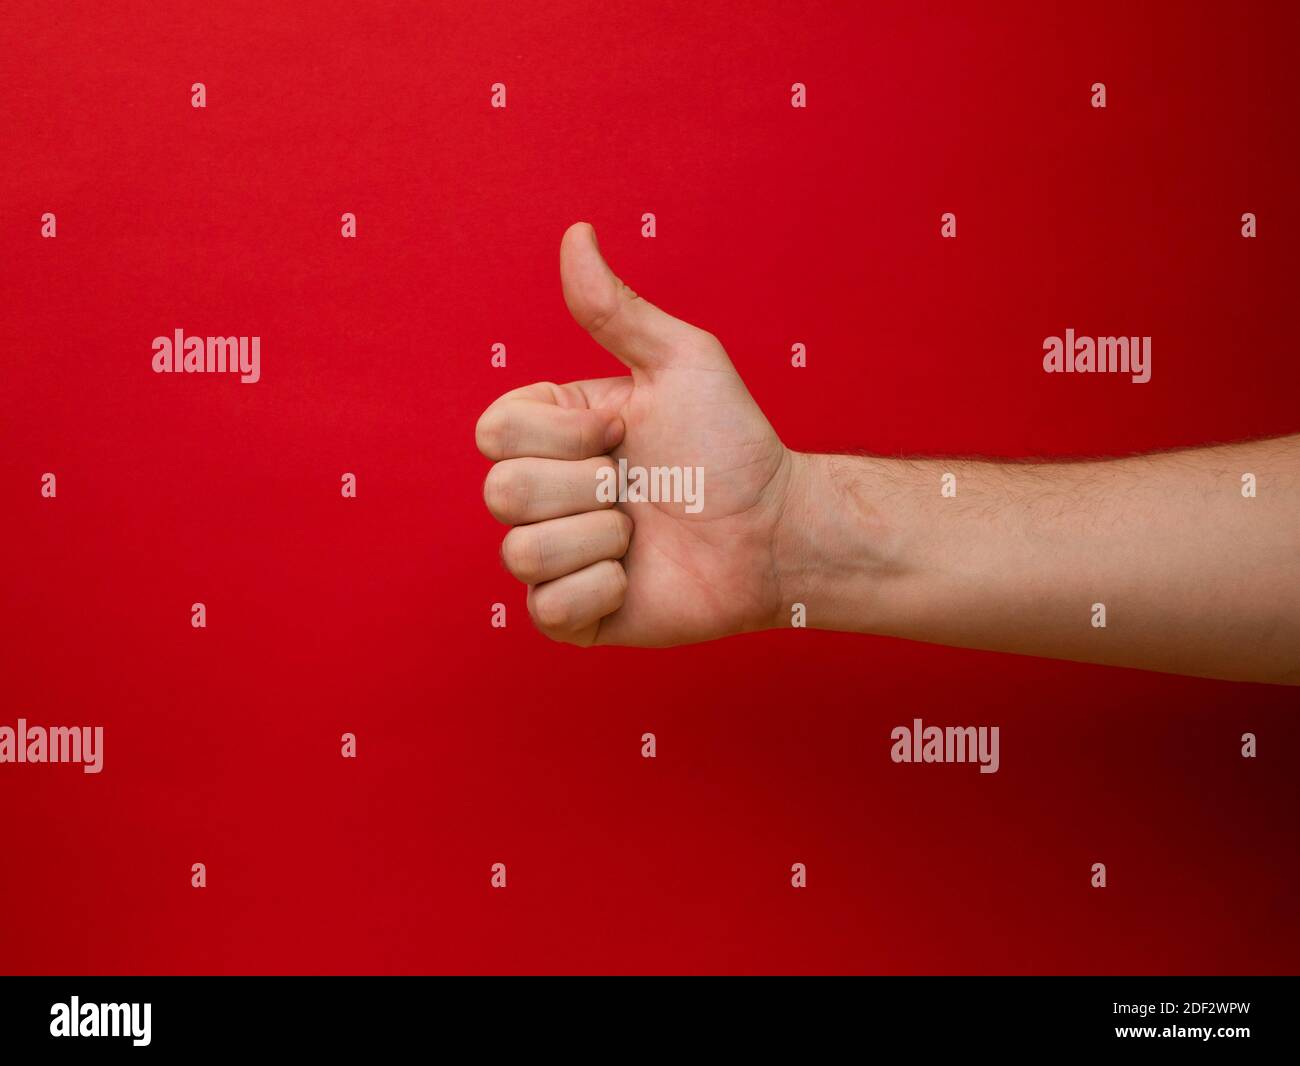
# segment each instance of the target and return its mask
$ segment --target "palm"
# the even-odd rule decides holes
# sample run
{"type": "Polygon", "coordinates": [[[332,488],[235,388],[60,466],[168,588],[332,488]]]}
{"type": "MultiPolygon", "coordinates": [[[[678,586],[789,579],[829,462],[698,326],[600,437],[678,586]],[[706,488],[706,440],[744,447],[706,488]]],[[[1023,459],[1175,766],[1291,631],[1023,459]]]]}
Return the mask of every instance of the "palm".
{"type": "Polygon", "coordinates": [[[628,466],[704,467],[702,509],[691,515],[681,503],[619,503],[635,524],[624,565],[629,579],[624,606],[601,621],[596,643],[657,646],[705,640],[740,632],[769,620],[776,604],[768,557],[788,464],[787,452],[731,366],[715,340],[702,334],[697,342],[713,351],[680,353],[685,365],[611,381],[623,395],[619,409],[627,429],[623,444],[612,452],[614,460],[626,459],[628,466]]]}

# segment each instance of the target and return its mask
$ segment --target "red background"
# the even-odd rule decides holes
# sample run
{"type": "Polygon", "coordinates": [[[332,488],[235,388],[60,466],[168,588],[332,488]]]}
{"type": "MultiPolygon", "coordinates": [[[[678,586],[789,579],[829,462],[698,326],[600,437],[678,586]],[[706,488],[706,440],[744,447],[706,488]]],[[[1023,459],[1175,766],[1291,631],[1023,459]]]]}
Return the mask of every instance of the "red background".
{"type": "Polygon", "coordinates": [[[496,555],[502,530],[484,510],[472,427],[483,406],[511,386],[622,372],[569,320],[558,289],[557,241],[568,222],[590,219],[613,266],[644,296],[719,335],[783,439],[792,447],[924,454],[1097,455],[1296,431],[1297,16],[1279,5],[985,4],[259,4],[6,4],[0,70],[2,317],[0,723],[104,725],[105,769],[0,765],[0,968],[7,972],[816,971],[915,972],[1271,972],[1297,969],[1297,691],[961,651],[866,637],[783,631],[671,651],[574,650],[541,639],[496,555]],[[889,729],[911,721],[1001,726],[1001,772],[891,764],[889,729]],[[1064,331],[1153,335],[1153,381],[1043,374],[1041,341],[1064,331]],[[151,373],[151,339],[174,331],[262,337],[262,381],[151,373]],[[939,240],[943,211],[958,214],[958,240],[939,240]],[[1241,732],[1258,733],[1259,759],[1240,758],[1241,732]],[[495,600],[509,604],[508,630],[488,626],[495,600]],[[495,861],[509,864],[509,889],[488,887],[495,861]],[[340,758],[342,732],[358,734],[359,759],[340,758]],[[659,758],[640,758],[642,732],[658,733],[659,758]],[[1093,81],[1108,84],[1108,109],[1088,106],[1093,81]],[[358,474],[358,499],[340,498],[342,472],[358,474]],[[1259,238],[1241,239],[1242,212],[1258,214],[1259,238]],[[207,603],[208,629],[190,627],[191,602],[207,603]],[[358,239],[340,238],[342,212],[357,213],[358,239]],[[39,237],[42,212],[58,214],[57,239],[39,237]],[[809,888],[789,887],[794,861],[808,864],[809,888]],[[790,107],[792,82],[808,84],[808,109],[790,107]],[[509,346],[508,370],[488,366],[496,341],[509,346]],[[194,861],[207,863],[209,888],[189,887],[194,861]],[[1108,864],[1109,888],[1088,887],[1096,861],[1108,864]],[[58,474],[57,500],[38,495],[45,471],[58,474]],[[792,343],[808,345],[808,368],[789,367],[792,343]],[[488,106],[495,81],[508,84],[507,109],[488,106]],[[207,84],[208,108],[190,107],[192,82],[207,84]],[[658,215],[658,237],[639,236],[645,211],[658,215]]]}

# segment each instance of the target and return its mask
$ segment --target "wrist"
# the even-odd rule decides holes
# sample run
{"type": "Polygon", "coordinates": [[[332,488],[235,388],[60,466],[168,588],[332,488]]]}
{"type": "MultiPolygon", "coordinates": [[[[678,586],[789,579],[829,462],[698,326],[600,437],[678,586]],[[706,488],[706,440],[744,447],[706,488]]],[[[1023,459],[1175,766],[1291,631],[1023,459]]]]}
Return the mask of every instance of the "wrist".
{"type": "Polygon", "coordinates": [[[865,632],[888,632],[890,607],[898,581],[915,569],[906,556],[904,531],[896,515],[888,514],[881,501],[892,497],[887,488],[896,461],[838,455],[791,452],[792,465],[785,502],[774,543],[774,558],[780,602],[774,625],[790,626],[795,604],[803,604],[806,625],[811,628],[865,632]]]}

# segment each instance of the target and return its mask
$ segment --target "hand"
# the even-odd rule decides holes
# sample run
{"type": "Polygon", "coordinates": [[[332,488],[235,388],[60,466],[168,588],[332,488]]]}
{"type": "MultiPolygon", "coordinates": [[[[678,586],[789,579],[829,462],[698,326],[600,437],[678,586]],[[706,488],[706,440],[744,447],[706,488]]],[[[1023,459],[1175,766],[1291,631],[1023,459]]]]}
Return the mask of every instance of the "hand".
{"type": "Polygon", "coordinates": [[[529,585],[528,608],[538,628],[551,638],[580,645],[607,644],[662,646],[706,640],[767,627],[782,613],[776,552],[800,457],[786,449],[746,389],[719,340],[644,301],[618,279],[602,259],[591,225],[577,222],[563,235],[559,267],[565,302],[576,321],[630,370],[630,375],[558,385],[542,382],[504,394],[483,413],[475,430],[479,449],[494,462],[483,489],[488,508],[497,519],[513,527],[502,542],[502,558],[509,572],[529,585]],[[633,467],[703,468],[702,508],[689,514],[686,502],[601,503],[597,497],[598,471],[624,459],[633,467]]]}

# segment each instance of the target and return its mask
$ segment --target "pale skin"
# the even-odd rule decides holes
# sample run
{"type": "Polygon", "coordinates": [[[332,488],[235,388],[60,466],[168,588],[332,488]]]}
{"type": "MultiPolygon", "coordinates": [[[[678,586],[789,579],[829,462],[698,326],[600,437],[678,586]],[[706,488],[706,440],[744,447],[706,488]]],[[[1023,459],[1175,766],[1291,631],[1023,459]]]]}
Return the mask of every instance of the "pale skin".
{"type": "Polygon", "coordinates": [[[573,318],[627,368],[622,376],[564,384],[540,383],[504,394],[481,415],[476,432],[479,449],[494,462],[483,491],[491,514],[511,527],[501,546],[505,567],[528,586],[528,608],[536,626],[550,638],[578,645],[672,646],[791,625],[795,604],[803,604],[807,627],[887,635],[950,645],[1235,680],[1300,685],[1300,435],[1105,461],[1023,463],[806,454],[787,449],[754,401],[717,338],[638,297],[605,265],[590,225],[578,222],[563,235],[560,259],[562,293],[573,318]],[[600,502],[597,471],[622,458],[632,467],[704,467],[703,509],[692,515],[684,503],[600,502]],[[943,475],[954,474],[956,495],[942,495],[943,475]],[[1253,498],[1241,492],[1247,472],[1256,478],[1253,498]],[[1096,604],[1104,604],[1106,625],[1098,627],[1096,604]]]}

